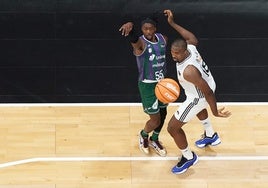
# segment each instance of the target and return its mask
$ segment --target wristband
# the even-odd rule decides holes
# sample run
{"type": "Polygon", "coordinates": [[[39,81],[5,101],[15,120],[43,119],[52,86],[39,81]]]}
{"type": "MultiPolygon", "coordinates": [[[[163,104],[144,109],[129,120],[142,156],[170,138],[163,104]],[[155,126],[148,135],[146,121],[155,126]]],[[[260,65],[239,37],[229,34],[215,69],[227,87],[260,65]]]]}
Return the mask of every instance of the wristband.
{"type": "Polygon", "coordinates": [[[127,40],[132,43],[138,43],[136,42],[140,39],[139,38],[137,34],[135,28],[134,30],[134,26],[131,31],[130,30],[128,37],[127,35],[127,40]]]}

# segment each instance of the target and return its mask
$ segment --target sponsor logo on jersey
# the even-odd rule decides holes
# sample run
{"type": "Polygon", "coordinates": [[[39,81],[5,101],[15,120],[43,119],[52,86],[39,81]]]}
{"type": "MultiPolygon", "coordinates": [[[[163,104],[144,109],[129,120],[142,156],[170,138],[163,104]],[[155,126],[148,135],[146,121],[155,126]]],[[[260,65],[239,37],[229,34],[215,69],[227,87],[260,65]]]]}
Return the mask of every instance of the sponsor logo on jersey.
{"type": "Polygon", "coordinates": [[[160,63],[156,62],[158,63],[152,65],[152,67],[163,67],[165,63],[165,62],[160,63]]]}
{"type": "Polygon", "coordinates": [[[165,55],[158,55],[160,56],[156,56],[156,60],[164,59],[165,57],[165,55]]]}
{"type": "Polygon", "coordinates": [[[155,56],[155,54],[151,54],[153,55],[150,55],[149,60],[152,61],[154,60],[155,56]]]}
{"type": "Polygon", "coordinates": [[[150,55],[149,60],[152,61],[154,60],[154,58],[157,60],[165,59],[165,55],[161,55],[157,56],[155,54],[151,54],[153,55],[150,55]]]}

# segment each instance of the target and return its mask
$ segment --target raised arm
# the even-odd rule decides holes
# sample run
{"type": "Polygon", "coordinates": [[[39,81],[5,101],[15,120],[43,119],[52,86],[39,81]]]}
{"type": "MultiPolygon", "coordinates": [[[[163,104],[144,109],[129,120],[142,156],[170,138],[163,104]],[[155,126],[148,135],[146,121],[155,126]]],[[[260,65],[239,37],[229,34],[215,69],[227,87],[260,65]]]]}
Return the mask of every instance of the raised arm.
{"type": "Polygon", "coordinates": [[[185,39],[188,44],[191,44],[197,46],[198,42],[198,40],[193,33],[184,28],[176,23],[175,23],[172,11],[170,10],[164,10],[164,14],[167,16],[167,20],[171,27],[172,27],[185,39]]]}
{"type": "Polygon", "coordinates": [[[134,25],[132,22],[128,22],[124,24],[120,27],[120,29],[119,30],[123,36],[125,36],[131,44],[133,48],[135,54],[139,54],[143,51],[144,47],[144,44],[142,40],[140,39],[135,30],[134,25]]]}

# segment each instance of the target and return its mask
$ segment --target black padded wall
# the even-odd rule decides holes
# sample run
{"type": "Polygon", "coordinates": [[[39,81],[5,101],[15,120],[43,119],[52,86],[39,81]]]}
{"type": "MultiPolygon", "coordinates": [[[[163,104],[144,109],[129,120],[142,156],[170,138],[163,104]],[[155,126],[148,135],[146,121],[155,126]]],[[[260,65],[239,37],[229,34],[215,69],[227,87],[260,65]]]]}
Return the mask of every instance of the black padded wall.
{"type": "MultiPolygon", "coordinates": [[[[97,0],[0,0],[0,7],[0,102],[136,102],[140,102],[137,86],[137,71],[136,64],[130,45],[120,34],[118,30],[123,22],[123,17],[132,17],[138,27],[142,18],[155,11],[162,11],[167,8],[174,10],[176,21],[195,33],[199,39],[199,50],[212,71],[217,82],[217,101],[268,101],[267,73],[268,69],[267,63],[268,55],[268,3],[264,1],[222,1],[214,0],[194,1],[134,0],[97,0]]],[[[164,16],[159,13],[159,25],[158,30],[169,37],[170,42],[178,35],[168,25],[164,16]]],[[[175,78],[175,66],[168,53],[168,62],[169,76],[175,78]]],[[[184,99],[183,92],[179,101],[184,99]]]]}

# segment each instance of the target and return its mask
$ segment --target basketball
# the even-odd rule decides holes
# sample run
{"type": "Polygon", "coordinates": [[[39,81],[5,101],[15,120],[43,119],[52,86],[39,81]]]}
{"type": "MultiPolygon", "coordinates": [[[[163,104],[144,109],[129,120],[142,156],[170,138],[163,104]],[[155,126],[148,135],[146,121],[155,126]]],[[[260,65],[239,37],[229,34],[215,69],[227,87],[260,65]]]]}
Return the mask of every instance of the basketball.
{"type": "Polygon", "coordinates": [[[158,100],[164,103],[169,103],[173,102],[177,100],[180,94],[180,88],[177,82],[174,80],[170,78],[165,78],[161,80],[156,84],[155,90],[155,94],[158,100]]]}

